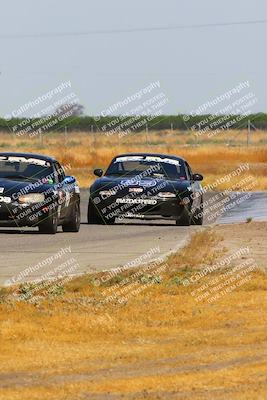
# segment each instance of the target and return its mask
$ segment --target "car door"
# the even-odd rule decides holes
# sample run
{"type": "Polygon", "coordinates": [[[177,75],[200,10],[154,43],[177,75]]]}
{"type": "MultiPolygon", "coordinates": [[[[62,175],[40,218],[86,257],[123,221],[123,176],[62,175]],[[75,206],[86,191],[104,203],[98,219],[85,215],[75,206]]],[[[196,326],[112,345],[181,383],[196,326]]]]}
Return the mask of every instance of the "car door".
{"type": "Polygon", "coordinates": [[[192,205],[192,209],[194,210],[198,209],[201,203],[201,186],[199,182],[193,180],[193,174],[192,170],[190,166],[186,161],[185,164],[188,175],[189,180],[191,184],[192,194],[192,198],[193,202],[192,205]]]}
{"type": "Polygon", "coordinates": [[[59,203],[58,210],[58,216],[60,220],[64,220],[68,214],[68,212],[70,201],[71,196],[68,188],[65,184],[64,181],[65,175],[64,170],[59,163],[60,162],[56,162],[54,163],[55,175],[55,180],[58,187],[59,198],[58,203],[59,203]]]}

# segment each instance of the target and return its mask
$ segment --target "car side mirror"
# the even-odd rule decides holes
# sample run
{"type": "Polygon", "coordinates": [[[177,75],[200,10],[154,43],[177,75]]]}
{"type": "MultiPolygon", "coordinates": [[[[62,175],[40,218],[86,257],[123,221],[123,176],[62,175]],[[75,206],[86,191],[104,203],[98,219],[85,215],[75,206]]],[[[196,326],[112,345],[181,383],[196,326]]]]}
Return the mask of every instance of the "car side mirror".
{"type": "Polygon", "coordinates": [[[101,177],[103,174],[103,170],[101,169],[95,169],[94,171],[94,175],[99,176],[97,177],[101,177]]]}
{"type": "Polygon", "coordinates": [[[198,173],[194,173],[192,179],[193,177],[193,181],[202,181],[203,180],[203,176],[202,175],[198,173]]]}
{"type": "Polygon", "coordinates": [[[65,176],[65,177],[62,183],[67,184],[74,184],[76,181],[75,177],[71,176],[65,176]]]}

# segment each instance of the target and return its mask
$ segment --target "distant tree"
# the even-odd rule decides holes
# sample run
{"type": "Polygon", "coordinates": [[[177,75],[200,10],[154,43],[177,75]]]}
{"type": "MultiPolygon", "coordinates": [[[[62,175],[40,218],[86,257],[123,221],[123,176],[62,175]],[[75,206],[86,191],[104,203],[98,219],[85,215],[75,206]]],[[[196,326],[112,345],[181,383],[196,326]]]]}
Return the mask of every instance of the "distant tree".
{"type": "Polygon", "coordinates": [[[66,103],[56,109],[57,116],[58,115],[63,115],[67,113],[70,115],[68,116],[82,116],[84,113],[84,106],[78,103],[66,103]]]}

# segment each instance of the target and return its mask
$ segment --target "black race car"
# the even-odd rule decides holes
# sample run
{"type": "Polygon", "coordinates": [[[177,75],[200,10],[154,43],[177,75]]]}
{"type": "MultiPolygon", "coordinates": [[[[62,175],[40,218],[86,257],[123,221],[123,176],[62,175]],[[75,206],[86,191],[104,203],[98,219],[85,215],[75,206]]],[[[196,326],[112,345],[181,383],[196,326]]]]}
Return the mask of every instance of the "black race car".
{"type": "Polygon", "coordinates": [[[102,169],[95,169],[94,174],[99,177],[90,188],[90,194],[88,208],[88,224],[113,224],[116,218],[162,219],[175,220],[177,225],[187,225],[194,224],[201,225],[203,221],[203,206],[202,189],[199,181],[203,180],[203,176],[192,171],[187,161],[180,157],[170,155],[144,153],[122,154],[113,159],[104,175],[102,169]]]}
{"type": "Polygon", "coordinates": [[[5,227],[20,227],[25,226],[38,227],[41,233],[45,233],[56,234],[58,225],[62,225],[63,232],[78,232],[80,227],[80,191],[75,178],[71,176],[65,176],[64,168],[53,158],[37,154],[21,153],[0,153],[0,226],[5,227]]]}

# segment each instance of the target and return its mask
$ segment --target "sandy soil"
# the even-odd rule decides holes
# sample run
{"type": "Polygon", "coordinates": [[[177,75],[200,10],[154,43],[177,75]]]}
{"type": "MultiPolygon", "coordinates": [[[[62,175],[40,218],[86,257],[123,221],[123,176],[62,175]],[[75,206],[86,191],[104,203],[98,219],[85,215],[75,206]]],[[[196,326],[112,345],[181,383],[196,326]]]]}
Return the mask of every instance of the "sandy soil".
{"type": "Polygon", "coordinates": [[[258,267],[266,270],[267,266],[267,222],[249,222],[251,223],[246,223],[223,225],[219,225],[215,227],[215,230],[223,239],[220,246],[224,246],[228,249],[227,253],[229,254],[232,253],[240,248],[247,247],[250,249],[248,255],[241,256],[243,260],[244,259],[253,258],[258,267]]]}

